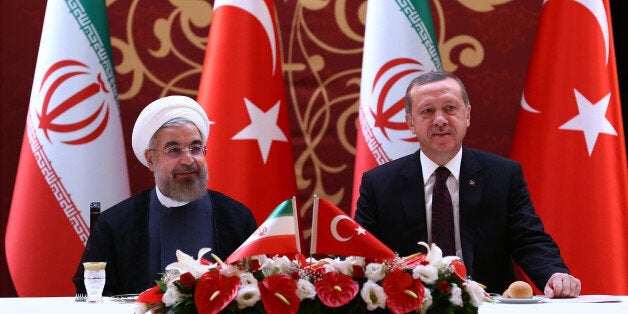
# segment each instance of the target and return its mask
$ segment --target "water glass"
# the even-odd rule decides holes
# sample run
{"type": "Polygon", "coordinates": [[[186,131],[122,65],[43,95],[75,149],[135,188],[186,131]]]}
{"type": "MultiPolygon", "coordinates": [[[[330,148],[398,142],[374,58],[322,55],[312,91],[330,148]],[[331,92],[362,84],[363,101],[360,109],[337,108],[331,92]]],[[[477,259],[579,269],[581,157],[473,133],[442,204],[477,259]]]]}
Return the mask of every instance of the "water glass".
{"type": "Polygon", "coordinates": [[[87,294],[87,303],[99,303],[103,302],[102,295],[105,284],[106,279],[104,263],[84,263],[85,270],[84,271],[84,283],[86,288],[87,294]]]}

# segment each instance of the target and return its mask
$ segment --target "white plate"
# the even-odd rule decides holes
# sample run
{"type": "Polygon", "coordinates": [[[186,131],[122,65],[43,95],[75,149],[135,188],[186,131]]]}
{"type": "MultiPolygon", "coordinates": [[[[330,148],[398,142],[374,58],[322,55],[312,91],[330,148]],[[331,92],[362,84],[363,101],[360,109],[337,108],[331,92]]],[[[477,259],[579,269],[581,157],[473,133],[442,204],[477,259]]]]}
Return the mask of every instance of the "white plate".
{"type": "Polygon", "coordinates": [[[534,297],[528,299],[506,298],[499,296],[500,297],[495,297],[496,300],[502,303],[515,304],[529,304],[541,302],[547,298],[546,296],[532,296],[534,297]]]}

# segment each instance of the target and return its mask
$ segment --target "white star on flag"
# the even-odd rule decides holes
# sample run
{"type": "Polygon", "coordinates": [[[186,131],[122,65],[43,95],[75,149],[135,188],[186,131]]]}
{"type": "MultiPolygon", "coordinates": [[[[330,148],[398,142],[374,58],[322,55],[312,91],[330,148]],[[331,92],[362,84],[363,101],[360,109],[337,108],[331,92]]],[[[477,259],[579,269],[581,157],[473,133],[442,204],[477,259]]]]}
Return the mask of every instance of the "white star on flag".
{"type": "Polygon", "coordinates": [[[611,94],[610,93],[594,104],[581,94],[581,93],[574,89],[579,114],[558,128],[560,129],[567,130],[582,131],[584,134],[589,156],[591,156],[595,144],[600,133],[603,133],[617,136],[615,129],[605,116],[608,108],[611,94]]]}
{"type": "Polygon", "coordinates": [[[280,100],[270,109],[266,112],[264,112],[256,105],[245,97],[244,99],[251,123],[232,138],[234,140],[256,140],[263,158],[264,164],[266,164],[272,141],[277,141],[288,142],[287,138],[277,123],[280,106],[280,100]]]}
{"type": "Polygon", "coordinates": [[[356,230],[358,235],[362,235],[366,234],[366,230],[361,226],[357,226],[359,227],[354,230],[356,230]]]}

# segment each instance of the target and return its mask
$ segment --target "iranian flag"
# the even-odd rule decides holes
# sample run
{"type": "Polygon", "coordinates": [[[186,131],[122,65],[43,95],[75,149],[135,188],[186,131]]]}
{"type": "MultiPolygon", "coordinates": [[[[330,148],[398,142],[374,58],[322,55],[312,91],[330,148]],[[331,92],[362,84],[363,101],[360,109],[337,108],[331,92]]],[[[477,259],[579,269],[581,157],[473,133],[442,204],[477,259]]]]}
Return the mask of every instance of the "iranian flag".
{"type": "Polygon", "coordinates": [[[628,186],[628,169],[619,91],[609,2],[600,0],[562,1],[551,0],[543,3],[538,30],[521,105],[511,154],[512,158],[521,162],[527,179],[532,200],[548,231],[558,244],[562,255],[572,274],[582,280],[582,294],[598,293],[623,295],[628,293],[628,186]]]}
{"type": "Polygon", "coordinates": [[[198,101],[206,111],[212,125],[207,144],[208,149],[207,160],[210,177],[208,187],[222,192],[240,201],[252,210],[258,224],[263,222],[277,204],[297,194],[295,171],[282,69],[279,35],[275,27],[275,11],[273,0],[216,0],[214,8],[198,96],[198,101]]]}
{"type": "Polygon", "coordinates": [[[412,0],[408,1],[369,1],[367,10],[359,108],[359,119],[356,143],[356,154],[353,187],[352,213],[355,213],[361,179],[363,173],[379,165],[414,152],[418,149],[418,141],[408,128],[405,118],[405,92],[410,81],[421,74],[442,68],[437,46],[428,0],[412,0]]]}
{"type": "Polygon", "coordinates": [[[89,208],[91,202],[100,202],[103,208],[107,208],[129,196],[129,185],[108,26],[105,1],[68,1],[49,1],[46,10],[21,152],[5,239],[7,261],[14,285],[20,296],[66,296],[75,294],[72,280],[89,234],[89,208]]]}
{"type": "Polygon", "coordinates": [[[347,215],[334,204],[326,200],[318,198],[315,194],[314,198],[312,228],[310,251],[311,254],[324,254],[346,256],[358,256],[370,258],[379,258],[386,259],[395,257],[395,253],[382,243],[374,236],[347,215]]]}
{"type": "Polygon", "coordinates": [[[283,255],[301,252],[300,239],[300,233],[296,203],[296,199],[292,198],[283,202],[274,209],[270,215],[258,229],[236,250],[227,258],[226,263],[233,263],[250,256],[257,255],[283,255]]]}

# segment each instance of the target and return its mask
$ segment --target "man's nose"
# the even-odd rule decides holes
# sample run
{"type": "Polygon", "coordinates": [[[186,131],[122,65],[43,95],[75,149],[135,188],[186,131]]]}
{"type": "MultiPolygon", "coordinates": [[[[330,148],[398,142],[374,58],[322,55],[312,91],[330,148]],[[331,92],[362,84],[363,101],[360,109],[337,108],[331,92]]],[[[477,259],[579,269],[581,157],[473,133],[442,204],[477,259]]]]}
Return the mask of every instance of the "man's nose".
{"type": "Polygon", "coordinates": [[[437,125],[441,125],[449,123],[443,111],[437,110],[439,111],[436,111],[433,122],[433,124],[437,125]]]}

